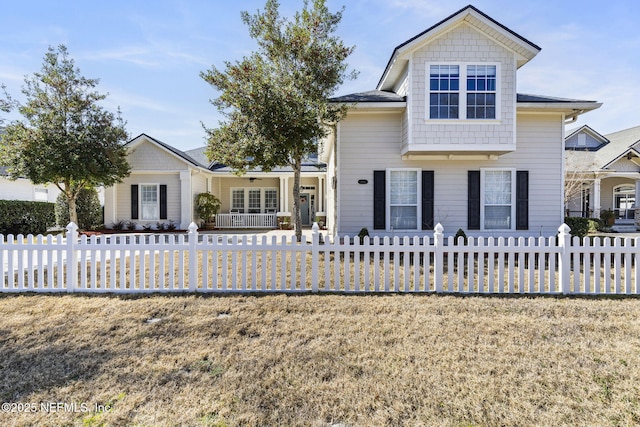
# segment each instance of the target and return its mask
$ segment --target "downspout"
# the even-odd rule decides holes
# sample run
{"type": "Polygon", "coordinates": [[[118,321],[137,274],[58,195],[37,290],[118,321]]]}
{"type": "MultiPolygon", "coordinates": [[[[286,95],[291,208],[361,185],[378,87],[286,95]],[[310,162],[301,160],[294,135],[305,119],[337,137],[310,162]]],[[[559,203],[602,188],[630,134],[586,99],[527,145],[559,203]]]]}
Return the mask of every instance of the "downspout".
{"type": "Polygon", "coordinates": [[[330,184],[333,189],[333,226],[332,235],[336,237],[338,230],[338,187],[337,183],[338,171],[338,152],[337,148],[338,142],[339,122],[334,125],[334,141],[333,145],[334,165],[334,174],[330,184]]]}
{"type": "Polygon", "coordinates": [[[574,112],[573,113],[569,115],[569,119],[567,119],[565,118],[564,124],[570,124],[576,122],[579,115],[585,112],[585,110],[574,110],[574,112]]]}

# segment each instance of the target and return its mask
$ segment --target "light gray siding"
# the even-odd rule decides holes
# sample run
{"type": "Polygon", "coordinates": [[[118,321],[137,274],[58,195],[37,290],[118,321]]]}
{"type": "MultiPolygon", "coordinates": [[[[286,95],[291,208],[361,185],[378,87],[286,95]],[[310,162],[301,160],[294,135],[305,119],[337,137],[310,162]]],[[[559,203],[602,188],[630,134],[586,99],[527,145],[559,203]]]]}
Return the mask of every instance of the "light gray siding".
{"type": "MultiPolygon", "coordinates": [[[[164,174],[133,174],[124,179],[122,183],[116,185],[116,217],[113,221],[124,220],[131,220],[131,185],[152,184],[167,185],[167,212],[168,218],[165,220],[152,220],[148,221],[138,220],[132,220],[140,225],[148,224],[154,224],[157,222],[167,222],[171,219],[179,225],[181,222],[180,189],[181,185],[179,173],[168,173],[164,174]]],[[[109,226],[112,224],[105,224],[109,226]]]]}
{"type": "Polygon", "coordinates": [[[446,234],[454,234],[458,228],[467,229],[467,171],[485,168],[510,168],[529,171],[529,230],[508,232],[471,232],[472,235],[523,235],[554,234],[561,223],[563,216],[562,178],[563,123],[561,114],[518,114],[517,140],[518,150],[494,160],[452,161],[402,160],[400,153],[402,134],[402,113],[351,114],[341,122],[338,148],[339,152],[339,191],[338,204],[340,215],[339,234],[355,234],[363,227],[373,230],[373,171],[391,168],[417,168],[434,171],[435,187],[435,222],[444,224],[446,234]],[[357,184],[359,179],[368,179],[367,185],[357,184]]]}
{"type": "MultiPolygon", "coordinates": [[[[514,127],[516,98],[515,79],[516,66],[514,54],[468,25],[460,25],[427,45],[413,53],[412,62],[410,96],[413,98],[410,103],[411,112],[412,136],[410,143],[435,145],[440,144],[469,144],[475,146],[486,144],[514,144],[514,127]],[[498,63],[500,70],[498,80],[500,95],[500,111],[499,122],[487,124],[471,123],[443,123],[442,119],[436,122],[428,119],[427,102],[429,74],[427,63],[468,63],[473,64],[498,63]]],[[[460,81],[461,88],[467,83],[460,81]]]]}
{"type": "Polygon", "coordinates": [[[185,161],[149,142],[146,141],[136,146],[130,153],[128,157],[128,161],[132,170],[138,171],[145,170],[181,170],[188,169],[185,161]]]}

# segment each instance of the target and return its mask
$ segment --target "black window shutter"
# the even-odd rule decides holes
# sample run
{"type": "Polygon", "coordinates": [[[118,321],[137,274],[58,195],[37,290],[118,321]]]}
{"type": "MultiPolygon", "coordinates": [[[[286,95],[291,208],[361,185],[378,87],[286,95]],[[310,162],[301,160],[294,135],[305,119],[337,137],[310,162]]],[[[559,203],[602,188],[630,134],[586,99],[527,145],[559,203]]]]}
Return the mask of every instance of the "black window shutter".
{"type": "Polygon", "coordinates": [[[480,230],[480,211],[481,207],[480,192],[480,171],[468,171],[468,223],[467,228],[470,230],[480,230]]]}
{"type": "Polygon", "coordinates": [[[131,219],[137,219],[139,218],[138,211],[138,185],[131,185],[131,219]]]}
{"type": "Polygon", "coordinates": [[[160,185],[160,192],[159,196],[160,206],[160,219],[167,219],[167,185],[160,185]]]}
{"type": "Polygon", "coordinates": [[[384,230],[386,227],[386,187],[385,189],[386,181],[386,172],[384,171],[374,171],[374,178],[373,182],[374,186],[373,221],[373,229],[380,229],[384,230]]]}
{"type": "Polygon", "coordinates": [[[422,230],[432,230],[434,227],[434,171],[422,171],[422,230]]]}
{"type": "Polygon", "coordinates": [[[529,226],[528,221],[528,191],[529,171],[516,171],[516,230],[528,230],[529,226]]]}

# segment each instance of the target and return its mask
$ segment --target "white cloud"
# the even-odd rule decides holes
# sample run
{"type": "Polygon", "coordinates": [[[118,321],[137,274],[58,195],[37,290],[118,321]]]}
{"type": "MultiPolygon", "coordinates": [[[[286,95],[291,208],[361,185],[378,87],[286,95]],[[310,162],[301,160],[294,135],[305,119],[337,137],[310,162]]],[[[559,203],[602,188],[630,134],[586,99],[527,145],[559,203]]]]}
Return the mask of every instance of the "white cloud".
{"type": "Polygon", "coordinates": [[[393,8],[398,8],[404,10],[408,10],[412,13],[418,14],[426,18],[435,18],[438,20],[443,18],[458,10],[446,2],[439,1],[419,0],[390,0],[386,4],[393,8]]]}

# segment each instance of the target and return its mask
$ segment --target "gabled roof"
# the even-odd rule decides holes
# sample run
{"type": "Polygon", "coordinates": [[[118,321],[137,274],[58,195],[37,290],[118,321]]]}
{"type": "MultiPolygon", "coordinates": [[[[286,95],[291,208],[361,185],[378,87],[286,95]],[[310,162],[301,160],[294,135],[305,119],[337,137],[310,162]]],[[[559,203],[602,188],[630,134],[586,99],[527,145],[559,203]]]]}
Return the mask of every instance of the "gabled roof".
{"type": "Polygon", "coordinates": [[[206,154],[207,146],[203,146],[198,148],[185,151],[184,153],[198,162],[203,165],[208,165],[207,168],[211,169],[216,163],[210,161],[206,154]]]}
{"type": "Polygon", "coordinates": [[[588,134],[597,141],[601,141],[599,145],[594,147],[582,147],[578,146],[572,147],[566,147],[565,145],[565,150],[580,151],[597,151],[605,145],[611,142],[605,137],[587,125],[584,125],[568,133],[565,138],[565,141],[567,141],[577,134],[582,133],[586,133],[588,134]]]}
{"type": "Polygon", "coordinates": [[[602,167],[604,169],[608,168],[615,162],[629,153],[636,157],[640,157],[640,152],[638,149],[638,145],[640,145],[640,126],[635,127],[605,135],[610,140],[610,144],[608,144],[596,152],[596,158],[598,162],[603,164],[602,167]]]}
{"type": "MultiPolygon", "coordinates": [[[[125,146],[134,147],[146,139],[173,155],[178,157],[196,167],[207,169],[214,172],[233,173],[234,171],[232,168],[225,165],[209,161],[205,153],[207,148],[206,146],[201,147],[184,152],[168,144],[142,133],[128,142],[125,146]]],[[[317,158],[303,159],[302,172],[311,172],[326,171],[326,165],[317,161],[317,158]]],[[[274,168],[271,172],[277,173],[280,172],[293,172],[292,167],[282,167],[280,168],[274,168]]],[[[247,173],[266,173],[259,169],[253,169],[247,173]]]]}
{"type": "MultiPolygon", "coordinates": [[[[571,150],[566,152],[567,160],[571,163],[579,165],[590,165],[600,170],[609,168],[617,161],[630,153],[634,157],[640,157],[640,126],[627,129],[602,136],[607,139],[610,143],[602,145],[597,151],[579,150],[571,150]]],[[[569,136],[576,134],[581,128],[572,132],[569,136]]]]}
{"type": "Polygon", "coordinates": [[[539,52],[541,48],[493,19],[473,6],[468,5],[429,28],[396,47],[392,54],[377,86],[379,90],[389,89],[393,86],[393,82],[400,74],[404,64],[400,64],[399,60],[406,54],[432,39],[439,36],[457,25],[463,22],[486,34],[500,43],[506,48],[512,50],[517,56],[518,68],[530,60],[539,52]]]}
{"type": "Polygon", "coordinates": [[[146,134],[142,133],[125,144],[125,146],[134,147],[143,141],[145,138],[159,146],[163,149],[187,162],[197,167],[206,168],[208,167],[208,165],[200,162],[192,157],[188,154],[172,146],[154,138],[146,134]]]}

